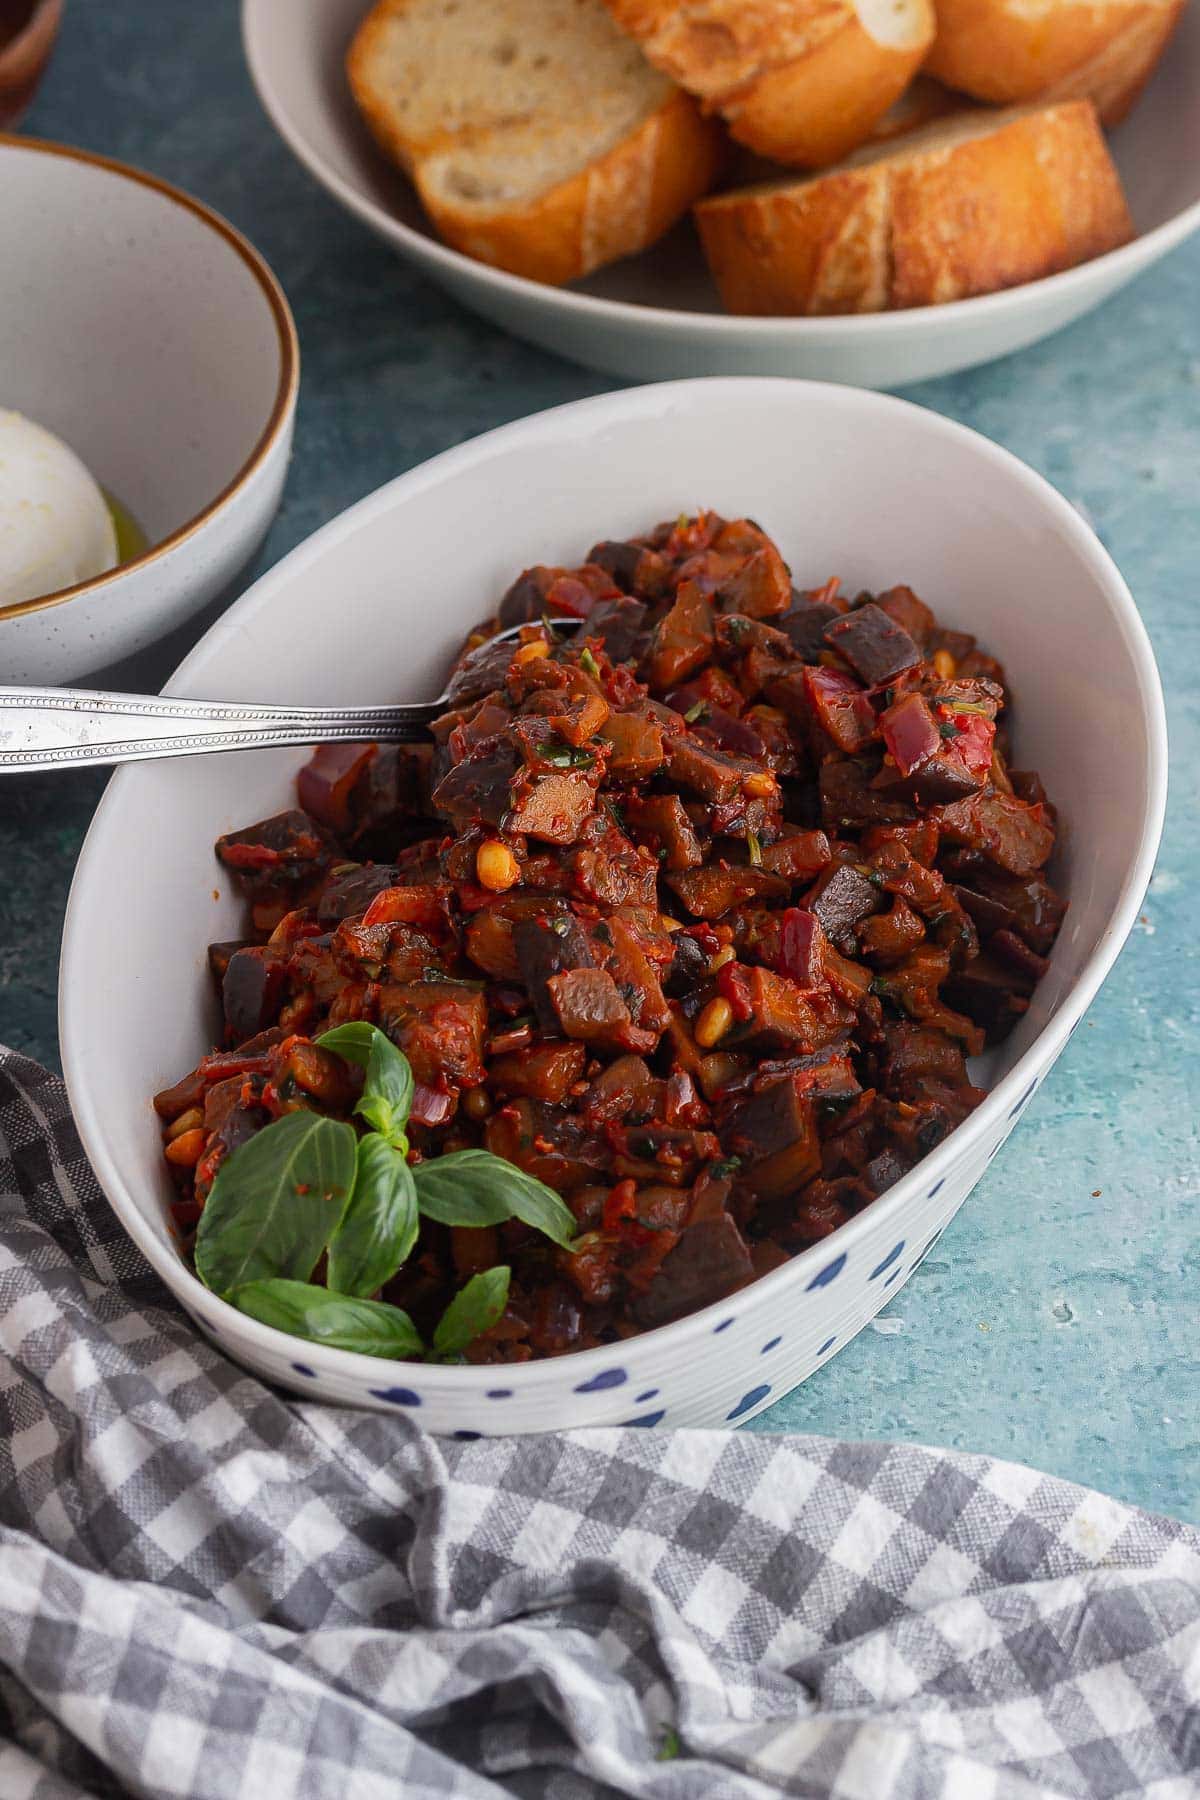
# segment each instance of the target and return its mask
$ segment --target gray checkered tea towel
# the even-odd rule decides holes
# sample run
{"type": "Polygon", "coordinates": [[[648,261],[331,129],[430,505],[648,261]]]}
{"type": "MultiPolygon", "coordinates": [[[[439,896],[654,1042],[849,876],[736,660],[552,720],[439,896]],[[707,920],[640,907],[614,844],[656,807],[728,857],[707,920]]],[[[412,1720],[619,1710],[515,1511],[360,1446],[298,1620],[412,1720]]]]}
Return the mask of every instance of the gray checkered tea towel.
{"type": "Polygon", "coordinates": [[[533,1438],[438,1443],[404,1420],[290,1400],[239,1370],[198,1337],[116,1224],[82,1155],[60,1082],[17,1055],[0,1056],[0,1800],[127,1796],[181,1800],[423,1800],[427,1796],[760,1800],[779,1794],[865,1800],[1031,1800],[1035,1796],[1193,1796],[1200,1793],[1200,1533],[1007,1463],[931,1450],[769,1435],[615,1429],[533,1438]]]}

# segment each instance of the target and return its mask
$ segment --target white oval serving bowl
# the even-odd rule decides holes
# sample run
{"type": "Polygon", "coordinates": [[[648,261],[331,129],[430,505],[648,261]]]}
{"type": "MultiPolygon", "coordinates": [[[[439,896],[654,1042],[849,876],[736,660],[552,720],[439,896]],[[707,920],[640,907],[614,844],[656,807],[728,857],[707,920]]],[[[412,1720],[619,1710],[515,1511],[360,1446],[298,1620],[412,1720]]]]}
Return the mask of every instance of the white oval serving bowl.
{"type": "Polygon", "coordinates": [[[105,489],[129,509],[150,540],[146,552],[104,575],[0,610],[0,681],[60,684],[122,658],[167,633],[223,590],[258,548],[278,507],[289,456],[299,368],[298,342],[287,301],[270,270],[249,244],[217,214],[156,178],[108,159],[59,145],[0,135],[0,245],[13,246],[0,287],[0,406],[25,414],[64,438],[105,489]]]}
{"type": "Polygon", "coordinates": [[[888,388],[964,369],[1029,345],[1083,315],[1200,227],[1200,4],[1190,6],[1160,67],[1135,111],[1113,136],[1113,147],[1139,234],[1133,242],[1075,269],[993,295],[901,312],[811,319],[742,318],[723,314],[689,224],[651,250],[565,289],[553,289],[485,266],[442,244],[432,235],[410,186],[380,155],[354,111],[343,72],[344,51],[370,0],[313,0],[298,9],[291,0],[243,0],[243,35],[253,82],[275,127],[304,166],[344,207],[461,302],[514,334],[601,371],[638,381],[705,375],[788,375],[888,388]]]}
{"type": "Polygon", "coordinates": [[[1041,477],[973,432],[901,401],[835,386],[735,378],[639,388],[590,399],[512,424],[441,455],[363,500],[291,553],[215,624],[173,678],[169,693],[312,703],[369,702],[434,693],[463,634],[529,562],[576,562],[599,536],[621,537],[698,504],[755,517],[778,541],[805,586],[837,572],[851,591],[910,582],[946,623],[972,630],[1006,663],[1016,692],[1019,763],[1042,772],[1065,823],[1053,873],[1072,903],[1048,972],[1016,1034],[984,1063],[989,1099],[930,1157],[836,1235],[725,1302],[621,1345],[511,1368],[422,1367],[316,1348],[252,1321],[211,1296],[181,1262],[167,1223],[168,1184],[150,1095],[192,1068],[216,1029],[204,947],[239,933],[242,908],[211,853],[217,835],[293,804],[294,751],[240,753],[124,768],[109,785],[82,852],[68,907],[61,975],[60,1039],[75,1118],[92,1164],[122,1223],[198,1324],[244,1363],[289,1388],[342,1402],[408,1408],[432,1432],[509,1432],[625,1422],[709,1425],[746,1417],[785,1393],[852,1337],[895,1292],[978,1179],[1095,995],[1135,918],[1150,875],[1164,811],[1166,752],[1162,697],[1147,635],[1120,575],[1088,526],[1041,477]]]}

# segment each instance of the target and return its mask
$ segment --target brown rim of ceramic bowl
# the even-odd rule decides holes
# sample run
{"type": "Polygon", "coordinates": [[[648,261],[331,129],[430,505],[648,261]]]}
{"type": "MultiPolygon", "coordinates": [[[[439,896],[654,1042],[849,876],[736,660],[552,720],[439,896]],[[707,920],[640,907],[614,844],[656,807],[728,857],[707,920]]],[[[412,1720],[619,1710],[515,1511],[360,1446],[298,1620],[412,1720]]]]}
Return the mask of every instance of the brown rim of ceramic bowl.
{"type": "Polygon", "coordinates": [[[103,155],[48,141],[0,131],[0,151],[10,148],[75,159],[144,185],[197,216],[228,243],[247,266],[263,292],[274,318],[279,339],[280,375],[276,396],[268,420],[250,455],[224,489],[204,509],[166,537],[137,556],[100,575],[47,594],[0,607],[0,621],[64,603],[105,586],[169,553],[203,526],[241,488],[263,462],[283,430],[299,386],[299,343],[289,304],[278,281],[257,251],[230,223],[212,209],[158,177],[103,155]]]}

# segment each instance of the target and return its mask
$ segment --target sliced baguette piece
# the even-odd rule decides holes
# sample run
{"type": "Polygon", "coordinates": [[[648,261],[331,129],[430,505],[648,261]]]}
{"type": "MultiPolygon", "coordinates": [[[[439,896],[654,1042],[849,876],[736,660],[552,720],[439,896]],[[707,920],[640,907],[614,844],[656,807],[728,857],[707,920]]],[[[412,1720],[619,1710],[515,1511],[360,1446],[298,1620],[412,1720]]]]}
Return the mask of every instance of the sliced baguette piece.
{"type": "Polygon", "coordinates": [[[1005,288],[1074,266],[1127,241],[1133,234],[1126,201],[1090,101],[1074,101],[1052,106],[999,112],[971,108],[900,138],[864,147],[839,168],[817,176],[712,196],[694,208],[704,249],[725,306],[733,313],[782,316],[843,314],[938,304],[1005,288]]]}
{"type": "Polygon", "coordinates": [[[979,99],[1003,104],[1076,98],[1093,98],[1102,123],[1111,127],[1125,115],[1156,65],[1183,9],[1184,0],[937,0],[937,34],[926,65],[928,72],[950,86],[979,99]]]}
{"type": "Polygon", "coordinates": [[[720,130],[617,29],[600,0],[378,0],[351,42],[346,69],[356,103],[381,148],[409,173],[437,231],[455,247],[513,272],[553,283],[568,281],[618,257],[643,250],[712,185],[723,143],[720,130]]]}
{"type": "Polygon", "coordinates": [[[609,147],[587,140],[563,124],[555,132],[540,124],[496,130],[419,160],[413,177],[431,223],[446,242],[476,259],[547,284],[563,284],[619,258],[640,252],[662,236],[714,182],[724,147],[719,133],[684,92],[670,88],[664,101],[609,147]]]}
{"type": "Polygon", "coordinates": [[[724,119],[735,139],[760,155],[785,165],[820,166],[839,160],[867,138],[875,124],[905,89],[934,40],[935,22],[931,0],[684,0],[605,0],[616,22],[636,39],[652,63],[724,119]]]}

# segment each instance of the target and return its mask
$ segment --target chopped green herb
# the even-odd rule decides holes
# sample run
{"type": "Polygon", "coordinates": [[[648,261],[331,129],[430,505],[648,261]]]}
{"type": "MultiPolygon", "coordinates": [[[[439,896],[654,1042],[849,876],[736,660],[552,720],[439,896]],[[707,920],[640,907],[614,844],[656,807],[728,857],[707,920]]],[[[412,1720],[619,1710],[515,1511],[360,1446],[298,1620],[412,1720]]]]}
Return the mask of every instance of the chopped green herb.
{"type": "Polygon", "coordinates": [[[487,984],[482,980],[456,977],[433,965],[427,965],[422,968],[421,977],[422,981],[433,984],[453,985],[468,990],[483,990],[487,984]]]}
{"type": "Polygon", "coordinates": [[[617,804],[605,795],[602,802],[614,826],[623,833],[626,831],[626,822],[622,813],[617,804]]]}
{"type": "Polygon", "coordinates": [[[541,623],[551,643],[555,644],[560,641],[559,634],[554,623],[546,612],[542,612],[541,617],[541,623]]]}
{"type": "Polygon", "coordinates": [[[732,1178],[738,1173],[742,1165],[742,1159],[736,1154],[711,1165],[710,1172],[712,1176],[719,1179],[732,1178]]]}
{"type": "Polygon", "coordinates": [[[746,839],[750,866],[761,867],[763,862],[762,848],[757,833],[752,830],[747,830],[746,839]]]}
{"type": "Polygon", "coordinates": [[[684,713],[684,718],[687,723],[692,724],[698,722],[704,718],[708,711],[708,703],[704,700],[700,700],[684,713]]]}
{"type": "Polygon", "coordinates": [[[594,678],[599,678],[601,674],[600,668],[590,648],[585,647],[581,654],[579,661],[580,666],[586,673],[594,678]]]}
{"type": "Polygon", "coordinates": [[[567,768],[580,768],[591,767],[595,761],[594,752],[564,744],[549,743],[538,747],[538,759],[554,767],[567,768]]]}
{"type": "Polygon", "coordinates": [[[939,724],[939,734],[942,739],[949,740],[955,739],[961,734],[959,726],[948,720],[939,724]]]}
{"type": "Polygon", "coordinates": [[[664,1735],[661,1745],[656,1755],[656,1760],[661,1761],[674,1760],[679,1756],[681,1747],[678,1735],[673,1729],[668,1728],[664,1735]]]}

